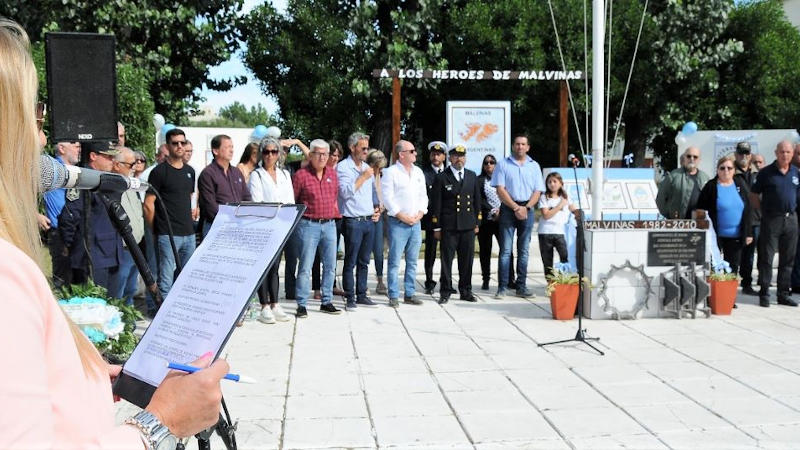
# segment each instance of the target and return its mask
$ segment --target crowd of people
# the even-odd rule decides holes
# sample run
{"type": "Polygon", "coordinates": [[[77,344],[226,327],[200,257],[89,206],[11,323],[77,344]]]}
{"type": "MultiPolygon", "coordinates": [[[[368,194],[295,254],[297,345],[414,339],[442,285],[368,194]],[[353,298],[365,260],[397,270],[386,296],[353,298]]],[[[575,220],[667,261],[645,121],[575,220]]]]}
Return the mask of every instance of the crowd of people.
{"type": "Polygon", "coordinates": [[[716,161],[716,174],[713,178],[699,169],[701,155],[698,147],[688,147],[682,154],[680,160],[681,166],[665,175],[658,188],[657,203],[660,213],[670,219],[710,218],[717,239],[716,244],[727,267],[720,265],[716,270],[728,269],[740,275],[742,293],[759,297],[760,306],[769,307],[771,303],[769,292],[774,256],[778,252],[777,304],[794,307],[799,304],[791,298],[791,293],[800,293],[800,252],[798,248],[798,197],[800,189],[800,146],[784,140],[778,143],[775,150],[775,162],[766,166],[763,155],[754,153],[749,142],[738,142],[733,153],[723,156],[716,161]],[[758,291],[753,288],[753,264],[757,253],[758,291]]]}

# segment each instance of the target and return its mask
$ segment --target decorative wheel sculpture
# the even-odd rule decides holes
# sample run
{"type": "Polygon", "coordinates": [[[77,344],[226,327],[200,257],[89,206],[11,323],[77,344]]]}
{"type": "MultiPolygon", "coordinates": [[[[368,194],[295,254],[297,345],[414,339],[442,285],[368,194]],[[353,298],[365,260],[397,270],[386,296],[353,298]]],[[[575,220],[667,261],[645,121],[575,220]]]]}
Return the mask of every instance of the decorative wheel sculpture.
{"type": "Polygon", "coordinates": [[[625,264],[621,266],[612,265],[607,275],[600,280],[600,288],[598,292],[599,297],[603,300],[603,310],[606,314],[610,314],[613,319],[636,319],[639,312],[643,309],[647,308],[647,304],[650,297],[655,295],[652,289],[651,282],[653,277],[647,276],[644,270],[644,265],[634,266],[627,259],[625,264]],[[644,282],[645,294],[644,296],[636,300],[632,308],[628,310],[620,310],[615,306],[614,301],[609,298],[607,294],[609,280],[622,271],[631,272],[639,275],[644,282]]]}

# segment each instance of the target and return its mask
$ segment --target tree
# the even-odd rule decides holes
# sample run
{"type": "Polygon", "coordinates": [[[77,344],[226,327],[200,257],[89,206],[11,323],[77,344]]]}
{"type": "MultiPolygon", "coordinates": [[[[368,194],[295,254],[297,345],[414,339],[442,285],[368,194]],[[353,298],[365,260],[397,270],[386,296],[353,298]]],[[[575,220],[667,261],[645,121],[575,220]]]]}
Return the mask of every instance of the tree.
{"type": "Polygon", "coordinates": [[[228,60],[237,47],[240,35],[238,14],[243,0],[187,0],[179,2],[160,0],[43,0],[34,2],[22,0],[10,0],[0,5],[0,14],[18,21],[26,30],[34,41],[41,41],[45,31],[72,31],[112,33],[116,36],[119,61],[129,62],[144,71],[149,77],[148,90],[157,110],[174,122],[181,122],[200,99],[197,89],[204,85],[217,90],[226,90],[244,80],[210,80],[209,68],[228,60]]]}
{"type": "Polygon", "coordinates": [[[193,120],[192,122],[195,126],[210,127],[226,127],[247,128],[262,125],[268,126],[278,124],[279,120],[274,116],[269,114],[267,110],[261,103],[248,109],[245,105],[237,101],[227,106],[221,108],[217,118],[210,120],[193,120]]]}
{"type": "MultiPolygon", "coordinates": [[[[270,5],[266,4],[254,9],[246,21],[248,50],[245,54],[246,64],[261,82],[265,90],[277,98],[284,124],[284,134],[306,139],[319,137],[343,139],[355,130],[369,130],[372,134],[371,144],[384,150],[390,148],[390,83],[371,78],[372,68],[405,63],[437,68],[440,46],[430,42],[430,31],[436,22],[430,15],[439,13],[441,0],[358,2],[354,0],[289,0],[286,15],[281,15],[270,5]]],[[[413,107],[413,95],[405,97],[407,112],[413,107]]]]}

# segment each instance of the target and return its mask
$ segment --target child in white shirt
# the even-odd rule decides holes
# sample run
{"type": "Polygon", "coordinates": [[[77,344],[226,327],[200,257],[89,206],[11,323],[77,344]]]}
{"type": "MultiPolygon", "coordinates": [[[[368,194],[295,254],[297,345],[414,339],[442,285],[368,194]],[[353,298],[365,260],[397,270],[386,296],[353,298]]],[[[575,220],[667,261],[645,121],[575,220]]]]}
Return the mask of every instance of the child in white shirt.
{"type": "Polygon", "coordinates": [[[574,205],[569,202],[567,194],[563,187],[563,180],[560,174],[556,172],[552,172],[547,175],[545,182],[547,191],[540,199],[538,206],[542,213],[542,217],[539,222],[538,235],[540,251],[546,275],[551,275],[553,268],[553,250],[557,250],[561,262],[568,262],[568,257],[565,236],[565,226],[568,222],[570,213],[576,209],[574,205]]]}

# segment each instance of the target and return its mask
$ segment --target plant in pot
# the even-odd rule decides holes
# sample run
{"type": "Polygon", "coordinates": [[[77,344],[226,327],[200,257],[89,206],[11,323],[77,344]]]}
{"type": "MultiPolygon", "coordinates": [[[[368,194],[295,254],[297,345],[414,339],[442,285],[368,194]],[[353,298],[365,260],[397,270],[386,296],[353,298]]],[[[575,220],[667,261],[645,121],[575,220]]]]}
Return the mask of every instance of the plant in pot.
{"type": "Polygon", "coordinates": [[[548,283],[546,291],[550,299],[552,315],[555,320],[570,320],[574,318],[579,292],[579,275],[573,270],[569,263],[559,263],[546,278],[548,283]]]}
{"type": "Polygon", "coordinates": [[[142,314],[132,305],[127,305],[124,300],[109,298],[106,289],[89,281],[88,284],[65,286],[54,292],[60,306],[70,318],[95,346],[105,359],[114,364],[121,364],[129,358],[139,339],[134,332],[136,328],[136,321],[143,318],[142,314]]]}
{"type": "Polygon", "coordinates": [[[709,300],[712,314],[721,315],[730,315],[735,303],[739,282],[739,278],[737,274],[731,270],[730,266],[727,261],[722,261],[713,267],[708,279],[711,289],[709,300]]]}

